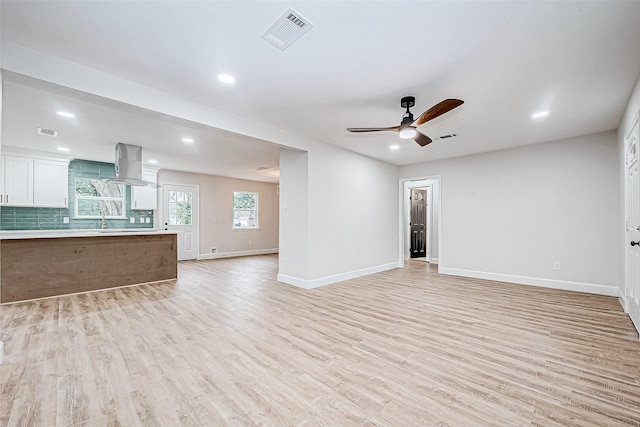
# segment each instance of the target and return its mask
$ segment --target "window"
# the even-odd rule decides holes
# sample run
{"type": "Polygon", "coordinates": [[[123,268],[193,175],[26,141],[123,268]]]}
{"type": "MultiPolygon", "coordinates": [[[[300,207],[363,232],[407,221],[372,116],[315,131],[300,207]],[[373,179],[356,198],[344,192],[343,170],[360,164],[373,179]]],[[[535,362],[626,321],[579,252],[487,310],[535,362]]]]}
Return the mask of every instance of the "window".
{"type": "Polygon", "coordinates": [[[192,225],[192,192],[175,191],[171,190],[167,192],[168,196],[168,225],[192,225]]]}
{"type": "Polygon", "coordinates": [[[239,229],[250,228],[258,228],[258,193],[248,192],[234,192],[234,211],[233,228],[239,229]]]}
{"type": "Polygon", "coordinates": [[[125,218],[125,185],[113,183],[104,180],[75,177],[75,218],[83,218],[90,219],[101,218],[104,212],[105,218],[125,218]]]}

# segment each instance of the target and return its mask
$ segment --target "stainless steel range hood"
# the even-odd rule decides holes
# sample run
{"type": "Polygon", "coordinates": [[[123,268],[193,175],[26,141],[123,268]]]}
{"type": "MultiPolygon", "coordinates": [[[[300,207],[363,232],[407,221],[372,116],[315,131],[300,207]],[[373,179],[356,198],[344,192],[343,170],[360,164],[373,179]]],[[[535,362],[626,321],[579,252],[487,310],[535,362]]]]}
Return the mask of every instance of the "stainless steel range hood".
{"type": "Polygon", "coordinates": [[[153,185],[153,183],[142,180],[142,147],[134,145],[122,143],[117,143],[115,149],[115,167],[116,177],[108,180],[110,182],[126,184],[136,186],[140,186],[153,185]]]}

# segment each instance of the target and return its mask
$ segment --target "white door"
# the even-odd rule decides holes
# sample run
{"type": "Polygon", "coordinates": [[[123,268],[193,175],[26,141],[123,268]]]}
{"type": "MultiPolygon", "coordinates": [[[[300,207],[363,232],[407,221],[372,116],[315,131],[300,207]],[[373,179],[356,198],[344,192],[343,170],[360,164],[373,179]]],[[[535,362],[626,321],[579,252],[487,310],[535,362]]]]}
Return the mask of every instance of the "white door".
{"type": "Polygon", "coordinates": [[[198,251],[198,188],[193,186],[164,185],[164,212],[165,230],[177,231],[178,249],[178,261],[185,260],[197,259],[198,251]]]}
{"type": "Polygon", "coordinates": [[[640,333],[640,161],[638,161],[639,137],[638,121],[625,141],[626,185],[626,241],[627,247],[625,259],[626,263],[625,293],[626,309],[636,328],[640,333]]]}

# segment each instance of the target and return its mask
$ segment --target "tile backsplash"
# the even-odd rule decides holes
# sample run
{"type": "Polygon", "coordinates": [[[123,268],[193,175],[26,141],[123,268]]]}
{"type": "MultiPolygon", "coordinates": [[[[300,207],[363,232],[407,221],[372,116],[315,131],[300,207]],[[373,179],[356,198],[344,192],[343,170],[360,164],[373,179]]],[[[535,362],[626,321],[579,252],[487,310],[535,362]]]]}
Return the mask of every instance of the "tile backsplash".
{"type": "MultiPolygon", "coordinates": [[[[0,230],[48,230],[71,229],[100,229],[101,219],[77,219],[73,217],[75,206],[75,190],[74,183],[76,177],[99,179],[105,179],[115,177],[115,168],[113,163],[107,163],[82,160],[72,160],[69,165],[69,208],[43,208],[2,206],[0,210],[0,230]],[[68,218],[68,223],[65,223],[65,218],[68,218]]],[[[107,228],[153,228],[153,210],[131,210],[131,187],[126,185],[126,219],[107,219],[107,228]],[[130,222],[133,217],[134,223],[130,222]]]]}

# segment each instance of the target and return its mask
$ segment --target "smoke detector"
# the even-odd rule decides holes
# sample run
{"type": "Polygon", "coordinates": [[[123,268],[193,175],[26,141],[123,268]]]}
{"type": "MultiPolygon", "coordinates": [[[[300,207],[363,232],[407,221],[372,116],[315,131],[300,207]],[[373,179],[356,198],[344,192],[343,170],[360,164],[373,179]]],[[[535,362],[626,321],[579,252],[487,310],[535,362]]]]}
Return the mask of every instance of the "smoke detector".
{"type": "Polygon", "coordinates": [[[40,128],[37,128],[37,134],[40,135],[48,136],[53,137],[57,137],[58,133],[56,130],[54,130],[42,128],[38,127],[40,128]]]}
{"type": "Polygon", "coordinates": [[[263,39],[284,51],[294,42],[313,27],[313,24],[293,9],[289,8],[268,28],[262,36],[263,39]]]}

